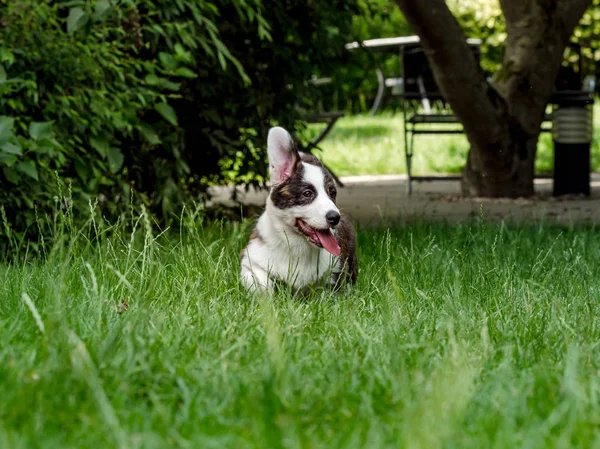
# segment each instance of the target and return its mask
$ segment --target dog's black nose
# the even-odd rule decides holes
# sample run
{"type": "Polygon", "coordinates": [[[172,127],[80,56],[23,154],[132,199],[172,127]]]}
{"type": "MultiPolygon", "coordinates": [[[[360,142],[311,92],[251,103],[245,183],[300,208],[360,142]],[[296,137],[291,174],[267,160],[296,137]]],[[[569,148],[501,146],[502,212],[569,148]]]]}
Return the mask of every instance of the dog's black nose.
{"type": "Polygon", "coordinates": [[[340,219],[340,214],[336,211],[332,210],[328,212],[327,211],[326,218],[327,221],[330,226],[335,226],[339,223],[340,219]]]}

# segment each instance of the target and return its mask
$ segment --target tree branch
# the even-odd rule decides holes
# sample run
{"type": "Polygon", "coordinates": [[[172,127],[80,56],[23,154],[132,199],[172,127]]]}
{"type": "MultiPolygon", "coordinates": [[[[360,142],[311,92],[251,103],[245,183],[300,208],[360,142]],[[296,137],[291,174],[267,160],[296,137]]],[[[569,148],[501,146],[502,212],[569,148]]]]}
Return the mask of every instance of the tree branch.
{"type": "Polygon", "coordinates": [[[523,128],[526,133],[531,136],[537,135],[543,116],[544,110],[554,90],[554,84],[563,56],[564,50],[577,23],[591,0],[499,0],[506,20],[507,39],[502,68],[494,77],[494,85],[509,106],[509,113],[523,128]]]}
{"type": "Polygon", "coordinates": [[[574,29],[588,7],[592,6],[592,0],[563,0],[558,3],[560,3],[560,17],[562,17],[564,26],[563,33],[567,34],[563,37],[568,40],[573,32],[574,29]]]}
{"type": "Polygon", "coordinates": [[[573,30],[581,18],[586,9],[592,4],[592,0],[500,0],[500,4],[507,23],[507,33],[510,24],[516,24],[525,20],[532,19],[538,22],[551,22],[556,27],[555,30],[559,32],[562,39],[568,42],[573,32],[573,30]]]}
{"type": "Polygon", "coordinates": [[[490,88],[467,43],[464,35],[444,0],[395,0],[414,31],[420,38],[421,44],[427,57],[437,84],[444,98],[448,102],[463,125],[472,146],[484,148],[501,139],[497,109],[488,94],[490,88]]]}

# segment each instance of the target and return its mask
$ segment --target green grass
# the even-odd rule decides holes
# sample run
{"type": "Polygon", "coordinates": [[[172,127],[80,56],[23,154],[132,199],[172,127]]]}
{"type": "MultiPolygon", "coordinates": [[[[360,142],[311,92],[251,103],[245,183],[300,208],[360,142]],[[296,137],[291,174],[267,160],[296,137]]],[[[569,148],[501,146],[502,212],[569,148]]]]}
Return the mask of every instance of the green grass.
{"type": "MultiPolygon", "coordinates": [[[[336,174],[343,176],[382,174],[406,174],[402,120],[402,114],[383,113],[373,117],[365,115],[344,117],[340,119],[326,139],[320,145],[323,151],[319,155],[336,174]]],[[[415,138],[415,150],[413,160],[414,174],[460,173],[465,163],[469,147],[466,137],[462,135],[420,135],[415,138]]],[[[551,173],[553,169],[553,147],[551,135],[545,133],[539,138],[536,168],[539,173],[551,173]]],[[[592,149],[592,166],[595,171],[600,171],[600,105],[596,105],[594,113],[595,137],[592,149]]],[[[308,135],[315,135],[323,127],[320,125],[310,125],[308,135]]]]}
{"type": "Polygon", "coordinates": [[[600,324],[600,234],[597,229],[491,225],[481,221],[458,226],[416,224],[382,230],[359,230],[360,281],[353,291],[340,297],[326,293],[301,301],[281,292],[271,299],[250,298],[238,284],[238,255],[248,236],[249,225],[204,225],[191,217],[183,230],[160,235],[146,223],[132,235],[114,232],[110,238],[100,229],[98,241],[73,236],[58,244],[43,262],[33,261],[0,264],[0,438],[1,448],[166,448],[442,448],[597,447],[600,442],[600,324]],[[126,298],[128,310],[118,306],[126,298]]]}

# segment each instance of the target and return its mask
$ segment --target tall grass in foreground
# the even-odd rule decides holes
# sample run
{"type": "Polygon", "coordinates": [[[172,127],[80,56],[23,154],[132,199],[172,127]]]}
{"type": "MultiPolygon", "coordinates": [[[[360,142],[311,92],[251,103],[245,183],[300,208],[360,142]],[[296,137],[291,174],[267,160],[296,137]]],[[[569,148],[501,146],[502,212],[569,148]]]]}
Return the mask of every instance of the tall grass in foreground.
{"type": "Polygon", "coordinates": [[[483,220],[458,226],[416,225],[359,231],[360,279],[354,291],[338,296],[326,292],[300,302],[282,291],[270,299],[249,297],[238,284],[239,251],[246,242],[249,225],[202,223],[199,216],[186,214],[181,228],[159,233],[145,215],[133,217],[127,233],[93,220],[82,232],[68,231],[44,259],[0,264],[0,448],[104,447],[139,448],[189,447],[198,448],[449,448],[598,447],[600,415],[600,234],[593,228],[487,225],[483,220]]]}

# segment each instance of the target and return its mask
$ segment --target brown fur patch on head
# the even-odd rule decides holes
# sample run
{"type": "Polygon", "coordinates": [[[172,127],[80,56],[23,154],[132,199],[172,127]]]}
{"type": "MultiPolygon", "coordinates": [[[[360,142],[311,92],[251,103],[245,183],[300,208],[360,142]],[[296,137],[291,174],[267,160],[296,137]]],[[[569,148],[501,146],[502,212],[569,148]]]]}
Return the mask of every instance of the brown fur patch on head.
{"type": "Polygon", "coordinates": [[[316,193],[314,187],[303,181],[304,168],[301,161],[300,158],[294,166],[291,176],[280,184],[273,186],[270,196],[273,203],[277,208],[282,209],[310,204],[314,200],[316,193]],[[302,193],[306,190],[311,190],[315,194],[311,197],[305,197],[302,193]]]}
{"type": "Polygon", "coordinates": [[[318,167],[323,171],[325,191],[335,204],[337,192],[334,180],[331,174],[319,160],[313,155],[306,153],[300,153],[300,156],[295,163],[290,177],[281,183],[273,186],[271,193],[271,199],[277,208],[282,209],[310,204],[316,198],[316,188],[310,184],[306,183],[303,178],[304,172],[303,163],[313,165],[318,167]],[[312,197],[306,197],[302,195],[305,190],[310,190],[314,193],[312,197]]]}
{"type": "Polygon", "coordinates": [[[289,186],[287,185],[282,185],[280,189],[279,190],[279,194],[286,197],[289,197],[291,194],[289,190],[289,186]]]}

